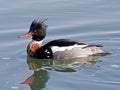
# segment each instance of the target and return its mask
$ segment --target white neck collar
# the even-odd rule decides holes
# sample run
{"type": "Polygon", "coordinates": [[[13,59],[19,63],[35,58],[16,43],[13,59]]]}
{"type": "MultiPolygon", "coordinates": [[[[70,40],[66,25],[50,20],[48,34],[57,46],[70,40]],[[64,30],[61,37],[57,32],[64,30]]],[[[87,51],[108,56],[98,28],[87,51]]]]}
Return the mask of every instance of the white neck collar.
{"type": "Polygon", "coordinates": [[[32,42],[36,43],[41,45],[43,41],[44,40],[38,41],[32,40],[32,42]]]}

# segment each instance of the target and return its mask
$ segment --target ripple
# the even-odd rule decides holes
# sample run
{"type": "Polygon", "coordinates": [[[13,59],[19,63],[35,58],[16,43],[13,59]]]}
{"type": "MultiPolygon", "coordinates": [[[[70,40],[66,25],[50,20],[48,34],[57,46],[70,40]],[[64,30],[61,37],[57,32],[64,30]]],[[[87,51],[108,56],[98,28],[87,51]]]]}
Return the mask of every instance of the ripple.
{"type": "Polygon", "coordinates": [[[115,68],[119,68],[120,66],[116,64],[112,64],[114,65],[111,65],[111,67],[115,68]]]}
{"type": "Polygon", "coordinates": [[[11,89],[16,90],[18,90],[20,88],[16,86],[12,86],[11,89]]]}
{"type": "MultiPolygon", "coordinates": [[[[95,27],[101,26],[102,28],[104,26],[105,28],[105,25],[110,25],[108,24],[112,25],[114,21],[114,23],[120,23],[115,19],[111,20],[97,19],[98,20],[94,19],[84,20],[78,20],[80,19],[71,21],[69,20],[65,21],[58,25],[53,26],[49,26],[48,28],[50,31],[54,31],[60,29],[60,30],[65,29],[67,29],[69,32],[70,28],[76,28],[77,27],[81,28],[82,27],[87,27],[85,28],[90,27],[92,27],[90,26],[95,27]]],[[[109,27],[108,26],[108,28],[109,28],[109,27]]],[[[101,30],[100,29],[100,31],[101,31],[101,30]]]]}
{"type": "MultiPolygon", "coordinates": [[[[102,37],[108,35],[112,35],[110,34],[114,35],[112,34],[116,35],[114,34],[120,34],[120,31],[104,31],[100,32],[102,31],[99,31],[95,32],[87,32],[77,33],[69,34],[65,34],[59,35],[61,34],[57,35],[54,35],[54,37],[52,36],[48,36],[50,37],[46,39],[61,38],[59,37],[64,38],[68,38],[81,37],[87,37],[85,38],[89,37],[88,38],[92,36],[92,37],[95,36],[93,37],[97,36],[98,38],[98,36],[102,37]]],[[[112,38],[111,41],[114,42],[116,40],[118,40],[119,42],[120,38],[116,39],[112,38]],[[113,41],[113,39],[114,39],[114,40],[113,41]]],[[[110,39],[109,38],[109,40],[110,40],[110,39]]]]}
{"type": "Polygon", "coordinates": [[[5,60],[9,60],[13,58],[8,57],[4,57],[1,59],[5,60]]]}
{"type": "Polygon", "coordinates": [[[120,85],[120,82],[114,81],[105,81],[95,80],[91,80],[93,81],[86,80],[86,81],[94,83],[105,84],[118,85],[120,85]]]}
{"type": "Polygon", "coordinates": [[[1,29],[0,34],[6,34],[9,33],[7,34],[13,33],[11,34],[21,32],[27,31],[24,29],[10,29],[8,30],[2,30],[1,29]]]}

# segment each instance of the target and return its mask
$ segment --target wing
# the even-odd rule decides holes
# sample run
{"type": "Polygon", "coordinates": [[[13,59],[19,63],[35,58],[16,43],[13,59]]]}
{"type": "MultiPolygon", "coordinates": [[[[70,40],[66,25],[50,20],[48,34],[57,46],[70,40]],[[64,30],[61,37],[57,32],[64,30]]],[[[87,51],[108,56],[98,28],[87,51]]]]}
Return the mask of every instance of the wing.
{"type": "Polygon", "coordinates": [[[87,43],[83,42],[77,41],[66,39],[56,39],[58,40],[54,40],[49,42],[44,46],[50,47],[48,46],[52,47],[50,46],[60,46],[58,47],[67,46],[71,46],[76,44],[79,45],[87,45],[87,43]]]}
{"type": "Polygon", "coordinates": [[[60,47],[65,46],[71,46],[76,44],[77,45],[87,45],[87,47],[91,47],[94,46],[99,47],[103,47],[100,45],[89,44],[85,42],[78,41],[67,39],[58,39],[56,40],[51,41],[44,45],[44,47],[58,46],[60,47]]]}

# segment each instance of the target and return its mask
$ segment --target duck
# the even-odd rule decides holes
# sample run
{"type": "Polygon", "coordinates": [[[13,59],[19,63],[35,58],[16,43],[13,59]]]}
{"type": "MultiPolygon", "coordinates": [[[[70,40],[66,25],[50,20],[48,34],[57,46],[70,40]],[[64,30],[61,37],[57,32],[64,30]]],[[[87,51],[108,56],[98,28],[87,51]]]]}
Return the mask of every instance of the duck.
{"type": "Polygon", "coordinates": [[[93,55],[97,55],[104,56],[112,53],[108,52],[107,52],[101,49],[102,45],[90,44],[79,40],[63,39],[57,39],[50,41],[47,43],[43,45],[42,44],[42,43],[46,36],[47,27],[48,27],[45,23],[46,19],[44,20],[39,20],[41,21],[35,20],[33,20],[30,26],[30,28],[28,32],[22,35],[18,36],[18,38],[23,38],[31,36],[32,37],[32,41],[28,44],[27,49],[27,55],[30,57],[38,59],[70,59],[83,57],[87,57],[93,55]]]}

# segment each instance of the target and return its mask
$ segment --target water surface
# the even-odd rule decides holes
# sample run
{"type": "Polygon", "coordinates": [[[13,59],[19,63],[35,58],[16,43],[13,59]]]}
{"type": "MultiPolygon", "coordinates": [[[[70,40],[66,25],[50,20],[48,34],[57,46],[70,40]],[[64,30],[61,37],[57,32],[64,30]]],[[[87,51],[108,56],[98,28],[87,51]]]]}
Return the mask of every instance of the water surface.
{"type": "Polygon", "coordinates": [[[120,20],[120,9],[119,0],[61,0],[52,0],[48,1],[32,0],[19,0],[21,1],[15,0],[11,1],[7,0],[1,0],[0,3],[0,42],[1,40],[0,47],[0,73],[1,71],[0,78],[0,90],[42,90],[40,89],[47,90],[81,90],[79,89],[86,90],[119,90],[120,86],[120,63],[119,59],[120,51],[120,24],[119,26],[120,20]],[[82,63],[78,60],[62,61],[51,60],[39,61],[27,58],[26,53],[26,47],[31,38],[19,39],[17,37],[22,34],[28,31],[32,20],[37,19],[41,20],[42,19],[48,18],[46,23],[48,26],[47,32],[47,36],[44,41],[44,44],[51,40],[61,38],[75,39],[77,40],[86,41],[90,43],[100,44],[104,46],[103,49],[111,52],[114,54],[98,58],[95,57],[95,61],[97,58],[97,61],[82,63]],[[36,80],[30,85],[25,85],[19,84],[31,76],[36,77],[36,80]],[[35,85],[36,81],[38,83],[35,85]]]}

